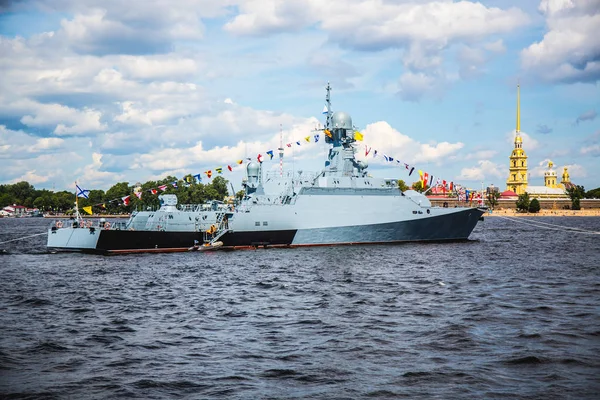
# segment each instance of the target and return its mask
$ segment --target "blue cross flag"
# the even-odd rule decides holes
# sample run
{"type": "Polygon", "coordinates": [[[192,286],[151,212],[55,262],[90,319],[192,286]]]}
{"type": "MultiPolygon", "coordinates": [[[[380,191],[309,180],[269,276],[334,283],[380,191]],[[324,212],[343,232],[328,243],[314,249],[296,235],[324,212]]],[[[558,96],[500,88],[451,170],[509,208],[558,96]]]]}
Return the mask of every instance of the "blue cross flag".
{"type": "Polygon", "coordinates": [[[81,189],[78,185],[76,185],[77,191],[77,197],[89,198],[89,194],[90,190],[81,189]]]}

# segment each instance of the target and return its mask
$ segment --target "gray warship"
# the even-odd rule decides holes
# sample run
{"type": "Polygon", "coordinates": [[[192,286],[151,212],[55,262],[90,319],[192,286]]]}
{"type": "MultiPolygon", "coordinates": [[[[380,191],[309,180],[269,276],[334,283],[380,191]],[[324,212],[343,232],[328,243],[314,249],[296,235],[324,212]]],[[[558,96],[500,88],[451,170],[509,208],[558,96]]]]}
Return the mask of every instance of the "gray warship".
{"type": "Polygon", "coordinates": [[[103,221],[91,224],[85,221],[50,227],[47,246],[50,250],[104,253],[157,252],[185,251],[219,243],[220,249],[232,249],[246,247],[283,247],[395,243],[419,241],[433,241],[438,242],[467,240],[485,210],[484,208],[461,207],[450,208],[433,206],[427,197],[413,190],[400,191],[397,180],[371,177],[367,174],[368,164],[355,158],[358,147],[354,136],[356,131],[349,113],[331,111],[330,85],[326,87],[327,119],[323,131],[329,150],[324,167],[319,173],[289,174],[282,176],[264,174],[262,161],[251,161],[246,166],[246,176],[243,182],[244,196],[236,205],[215,202],[201,205],[178,205],[176,196],[171,194],[160,195],[161,208],[155,211],[134,212],[128,221],[110,224],[103,221]]]}

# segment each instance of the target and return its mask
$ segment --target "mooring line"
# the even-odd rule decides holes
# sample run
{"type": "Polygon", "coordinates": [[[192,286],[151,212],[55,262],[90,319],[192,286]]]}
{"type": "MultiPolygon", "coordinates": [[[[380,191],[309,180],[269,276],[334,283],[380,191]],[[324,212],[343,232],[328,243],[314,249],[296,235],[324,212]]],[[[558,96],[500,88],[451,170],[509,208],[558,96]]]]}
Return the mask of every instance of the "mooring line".
{"type": "Polygon", "coordinates": [[[33,235],[23,237],[9,240],[8,241],[0,242],[0,244],[8,243],[11,242],[25,239],[37,236],[43,235],[47,235],[48,233],[49,232],[45,232],[41,233],[33,235]]]}
{"type": "Polygon", "coordinates": [[[600,232],[592,231],[586,229],[571,227],[566,227],[561,225],[555,224],[553,224],[537,220],[535,222],[532,220],[528,220],[529,223],[535,224],[546,225],[556,227],[561,227],[566,229],[579,231],[586,232],[591,232],[600,233],[600,232]]]}
{"type": "Polygon", "coordinates": [[[523,221],[518,218],[496,215],[498,217],[506,219],[510,221],[534,226],[540,228],[552,230],[564,231],[578,233],[597,235],[600,235],[600,231],[594,231],[582,229],[580,228],[568,227],[560,225],[547,223],[540,221],[523,221]],[[544,225],[550,225],[548,226],[542,226],[544,225]]]}

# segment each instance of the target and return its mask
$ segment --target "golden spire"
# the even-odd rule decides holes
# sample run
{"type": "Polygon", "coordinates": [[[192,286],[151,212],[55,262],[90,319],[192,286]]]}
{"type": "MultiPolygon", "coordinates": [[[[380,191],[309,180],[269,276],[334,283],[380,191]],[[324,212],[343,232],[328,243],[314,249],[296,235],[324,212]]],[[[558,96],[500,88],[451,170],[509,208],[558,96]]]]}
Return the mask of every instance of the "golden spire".
{"type": "Polygon", "coordinates": [[[516,132],[519,133],[520,131],[520,86],[518,83],[517,88],[517,115],[516,132]]]}

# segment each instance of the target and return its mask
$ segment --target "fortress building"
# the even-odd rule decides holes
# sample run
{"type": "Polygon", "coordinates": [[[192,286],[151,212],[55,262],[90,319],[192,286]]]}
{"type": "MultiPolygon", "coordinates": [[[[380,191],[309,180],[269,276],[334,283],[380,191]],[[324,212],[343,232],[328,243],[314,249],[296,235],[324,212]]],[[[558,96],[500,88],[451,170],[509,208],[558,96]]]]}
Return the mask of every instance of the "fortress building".
{"type": "Polygon", "coordinates": [[[514,144],[514,148],[509,158],[509,176],[506,182],[507,186],[507,191],[513,192],[517,195],[528,193],[530,198],[553,199],[559,199],[568,198],[566,190],[574,186],[570,181],[568,170],[564,166],[561,183],[557,183],[557,174],[553,169],[554,163],[549,160],[548,167],[544,174],[544,186],[529,186],[527,179],[528,172],[527,161],[527,156],[523,148],[523,140],[520,133],[520,88],[518,84],[517,89],[517,113],[516,134],[514,144]]]}

